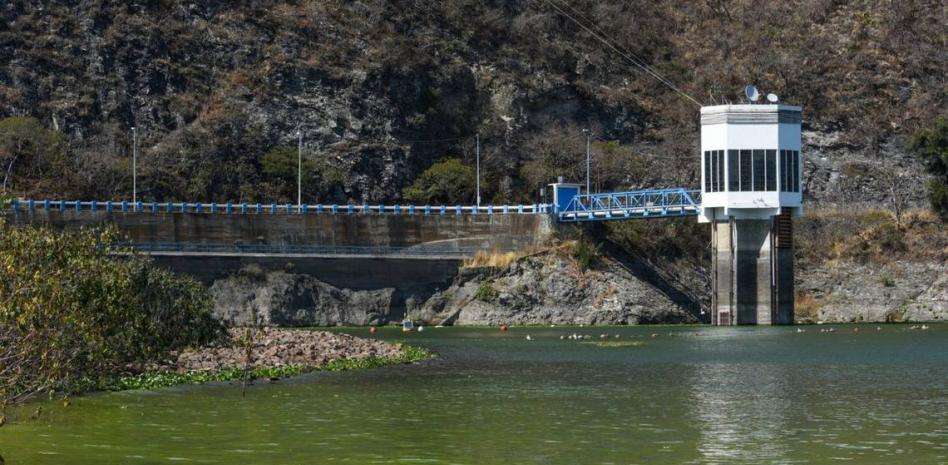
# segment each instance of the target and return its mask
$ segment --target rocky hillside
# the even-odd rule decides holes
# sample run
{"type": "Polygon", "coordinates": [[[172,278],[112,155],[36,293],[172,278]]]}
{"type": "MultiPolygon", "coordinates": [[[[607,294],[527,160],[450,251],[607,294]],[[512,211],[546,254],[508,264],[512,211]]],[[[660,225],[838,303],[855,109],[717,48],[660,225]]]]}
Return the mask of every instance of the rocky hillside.
{"type": "Polygon", "coordinates": [[[749,81],[805,108],[808,193],[812,200],[833,202],[887,199],[894,184],[912,201],[923,197],[920,164],[905,152],[905,138],[944,112],[946,63],[943,5],[937,1],[801,1],[775,2],[564,0],[488,1],[475,0],[311,1],[220,1],[10,0],[0,4],[0,120],[0,154],[6,191],[27,196],[129,198],[132,128],[137,126],[141,141],[138,182],[142,198],[251,201],[295,199],[295,151],[300,133],[305,155],[305,199],[316,202],[396,201],[421,171],[448,155],[470,163],[476,134],[481,136],[487,202],[536,200],[538,187],[560,175],[575,179],[582,174],[583,127],[594,130],[595,181],[600,188],[696,183],[697,104],[660,83],[596,39],[591,30],[615,42],[616,46],[650,66],[702,104],[739,100],[740,88],[749,81]]]}
{"type": "Polygon", "coordinates": [[[264,273],[243,273],[217,281],[209,288],[215,300],[215,314],[226,323],[241,325],[253,324],[285,326],[305,326],[360,325],[396,323],[406,317],[425,324],[462,325],[535,324],[626,324],[698,322],[703,314],[701,304],[665,281],[646,264],[635,259],[621,260],[597,253],[586,265],[576,256],[576,242],[568,242],[522,256],[508,256],[502,263],[472,264],[461,268],[448,287],[429,294],[410,298],[403,304],[394,298],[395,288],[360,290],[341,289],[322,282],[310,276],[279,271],[264,273]]]}

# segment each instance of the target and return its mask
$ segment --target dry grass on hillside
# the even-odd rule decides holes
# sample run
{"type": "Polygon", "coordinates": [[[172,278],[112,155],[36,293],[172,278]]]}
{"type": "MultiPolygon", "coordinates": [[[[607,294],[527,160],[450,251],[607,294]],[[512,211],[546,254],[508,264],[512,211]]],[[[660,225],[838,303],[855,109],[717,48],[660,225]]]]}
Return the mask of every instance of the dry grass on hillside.
{"type": "Polygon", "coordinates": [[[929,210],[915,210],[905,213],[899,222],[891,212],[884,210],[872,210],[856,213],[845,210],[820,210],[810,212],[796,224],[797,248],[803,261],[811,264],[832,266],[841,262],[852,261],[863,263],[885,264],[894,260],[917,261],[948,261],[948,235],[940,218],[929,210]]]}
{"type": "Polygon", "coordinates": [[[550,245],[528,247],[514,252],[486,251],[478,251],[472,258],[466,259],[461,266],[468,268],[487,267],[498,268],[504,268],[508,267],[515,262],[524,258],[542,255],[548,253],[554,253],[563,256],[572,256],[576,246],[577,241],[569,240],[550,245]]]}

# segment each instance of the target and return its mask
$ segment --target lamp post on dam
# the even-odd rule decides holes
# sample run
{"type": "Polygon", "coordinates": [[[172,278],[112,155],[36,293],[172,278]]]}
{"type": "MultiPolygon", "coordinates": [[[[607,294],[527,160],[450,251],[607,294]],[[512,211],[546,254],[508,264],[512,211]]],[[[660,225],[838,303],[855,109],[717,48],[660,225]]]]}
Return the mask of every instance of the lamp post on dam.
{"type": "Polygon", "coordinates": [[[792,324],[794,301],[792,219],[802,213],[801,107],[778,104],[743,104],[701,107],[701,205],[698,218],[700,222],[710,223],[712,230],[712,325],[755,324],[792,324]]]}

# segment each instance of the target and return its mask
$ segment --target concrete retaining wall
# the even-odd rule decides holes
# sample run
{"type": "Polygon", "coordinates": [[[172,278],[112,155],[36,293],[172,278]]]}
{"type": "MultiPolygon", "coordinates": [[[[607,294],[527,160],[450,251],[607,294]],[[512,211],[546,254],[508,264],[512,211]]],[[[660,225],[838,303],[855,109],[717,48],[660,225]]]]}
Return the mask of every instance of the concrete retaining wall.
{"type": "Polygon", "coordinates": [[[474,249],[508,251],[524,248],[543,240],[549,229],[550,218],[546,215],[522,214],[437,215],[319,214],[270,214],[154,213],[130,213],[98,211],[49,211],[38,209],[8,212],[4,215],[12,224],[38,224],[65,229],[114,223],[133,243],[145,243],[302,245],[350,247],[433,247],[443,250],[457,249],[468,250],[474,249]]]}

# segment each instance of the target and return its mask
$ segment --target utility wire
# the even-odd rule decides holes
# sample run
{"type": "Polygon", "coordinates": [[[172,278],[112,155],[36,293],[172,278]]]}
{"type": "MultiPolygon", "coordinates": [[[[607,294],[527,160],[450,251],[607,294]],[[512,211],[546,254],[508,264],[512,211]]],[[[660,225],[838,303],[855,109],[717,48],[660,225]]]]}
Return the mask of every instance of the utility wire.
{"type": "MultiPolygon", "coordinates": [[[[621,51],[632,58],[633,63],[643,68],[661,82],[674,89],[678,90],[669,79],[661,75],[662,74],[646,62],[647,61],[625,48],[621,51]]],[[[602,37],[609,35],[591,19],[587,17],[580,11],[576,8],[572,6],[567,2],[563,2],[561,6],[568,8],[574,15],[588,24],[602,37]]]]}
{"type": "Polygon", "coordinates": [[[655,71],[642,60],[636,58],[629,52],[621,50],[615,45],[605,38],[602,33],[594,30],[568,13],[556,3],[550,0],[542,0],[560,13],[591,34],[598,40],[627,60],[660,82],[673,90],[683,97],[689,100],[700,107],[701,103],[685,92],[680,89],[668,80],[655,71]]]}

